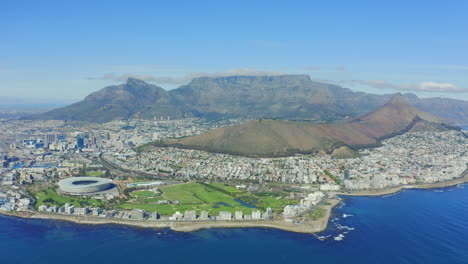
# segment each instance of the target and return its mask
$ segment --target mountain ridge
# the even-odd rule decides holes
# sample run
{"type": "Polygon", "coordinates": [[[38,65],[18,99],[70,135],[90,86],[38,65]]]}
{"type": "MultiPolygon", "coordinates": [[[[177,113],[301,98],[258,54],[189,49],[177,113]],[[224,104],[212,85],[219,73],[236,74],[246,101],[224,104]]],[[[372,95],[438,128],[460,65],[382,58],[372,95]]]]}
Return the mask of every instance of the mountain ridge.
{"type": "Polygon", "coordinates": [[[200,135],[178,139],[169,139],[156,142],[156,146],[196,149],[205,151],[255,157],[264,157],[287,156],[295,154],[326,153],[330,154],[342,147],[354,150],[364,147],[378,146],[381,140],[411,131],[417,124],[419,130],[444,130],[451,129],[443,125],[447,122],[436,116],[409,105],[401,94],[393,95],[391,100],[375,111],[342,123],[321,124],[299,121],[266,119],[262,120],[256,120],[235,126],[219,128],[200,135]]]}
{"type": "MultiPolygon", "coordinates": [[[[279,75],[275,76],[251,76],[205,77],[195,78],[189,83],[172,90],[167,91],[160,87],[131,77],[124,84],[108,86],[87,96],[83,101],[39,115],[29,116],[25,119],[49,119],[76,120],[94,122],[105,122],[117,119],[142,118],[151,118],[212,117],[273,118],[319,121],[334,121],[362,115],[378,108],[388,101],[391,95],[377,95],[354,91],[339,86],[312,81],[308,75],[279,75]]],[[[419,98],[413,94],[404,94],[411,104],[424,110],[443,117],[456,124],[468,124],[468,102],[452,99],[426,98],[419,98]]]]}

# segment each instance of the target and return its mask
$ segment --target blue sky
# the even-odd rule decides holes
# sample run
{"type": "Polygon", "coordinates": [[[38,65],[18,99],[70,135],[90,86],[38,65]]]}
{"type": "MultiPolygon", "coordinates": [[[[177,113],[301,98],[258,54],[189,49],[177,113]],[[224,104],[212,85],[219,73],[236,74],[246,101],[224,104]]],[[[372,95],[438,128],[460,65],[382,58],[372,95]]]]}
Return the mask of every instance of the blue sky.
{"type": "Polygon", "coordinates": [[[339,84],[352,89],[375,93],[414,92],[422,97],[437,96],[468,99],[468,1],[430,1],[352,1],[7,1],[2,2],[0,10],[0,96],[11,96],[76,100],[107,85],[119,83],[128,76],[136,76],[170,89],[197,76],[219,76],[233,74],[309,74],[312,79],[339,84]]]}

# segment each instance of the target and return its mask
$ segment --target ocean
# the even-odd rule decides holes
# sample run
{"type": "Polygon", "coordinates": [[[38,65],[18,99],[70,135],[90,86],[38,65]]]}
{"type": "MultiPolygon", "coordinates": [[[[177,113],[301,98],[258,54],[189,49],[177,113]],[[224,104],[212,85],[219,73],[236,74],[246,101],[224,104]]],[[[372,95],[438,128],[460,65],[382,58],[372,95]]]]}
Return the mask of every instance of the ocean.
{"type": "Polygon", "coordinates": [[[343,197],[343,203],[334,210],[328,229],[318,235],[300,234],[284,231],[262,228],[209,229],[190,233],[180,233],[166,229],[156,230],[113,225],[91,226],[50,220],[28,219],[0,216],[0,264],[19,263],[65,263],[69,264],[114,263],[258,263],[401,263],[468,263],[468,184],[459,186],[427,190],[406,190],[399,193],[382,197],[343,197]]]}

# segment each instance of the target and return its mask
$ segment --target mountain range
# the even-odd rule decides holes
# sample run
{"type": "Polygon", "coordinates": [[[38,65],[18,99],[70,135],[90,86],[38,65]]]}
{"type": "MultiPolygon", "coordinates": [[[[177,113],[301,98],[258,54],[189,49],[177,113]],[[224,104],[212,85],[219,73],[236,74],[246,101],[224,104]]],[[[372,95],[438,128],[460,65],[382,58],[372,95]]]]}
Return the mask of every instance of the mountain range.
{"type": "MultiPolygon", "coordinates": [[[[312,81],[308,75],[280,75],[278,76],[255,76],[207,77],[195,78],[189,83],[178,88],[168,91],[158,86],[133,78],[129,78],[126,83],[106,87],[89,95],[82,101],[41,114],[28,116],[23,119],[44,119],[75,120],[93,122],[106,122],[117,119],[143,118],[147,119],[158,118],[202,117],[207,118],[239,117],[246,118],[277,118],[295,120],[324,121],[332,121],[343,120],[362,115],[375,110],[385,104],[393,95],[380,95],[357,92],[334,85],[312,81]]],[[[442,98],[419,98],[413,94],[404,94],[405,99],[412,105],[443,118],[456,125],[468,125],[468,101],[442,98]]]]}
{"type": "Polygon", "coordinates": [[[320,124],[306,121],[300,121],[264,119],[256,120],[238,125],[219,128],[200,135],[176,139],[167,139],[156,142],[152,145],[167,147],[173,147],[204,150],[205,151],[256,157],[264,157],[285,156],[300,153],[306,154],[315,153],[325,153],[346,157],[354,155],[355,149],[380,145],[380,140],[411,131],[443,131],[454,128],[441,118],[409,105],[401,94],[396,94],[384,105],[375,111],[353,119],[337,123],[320,124]]]}

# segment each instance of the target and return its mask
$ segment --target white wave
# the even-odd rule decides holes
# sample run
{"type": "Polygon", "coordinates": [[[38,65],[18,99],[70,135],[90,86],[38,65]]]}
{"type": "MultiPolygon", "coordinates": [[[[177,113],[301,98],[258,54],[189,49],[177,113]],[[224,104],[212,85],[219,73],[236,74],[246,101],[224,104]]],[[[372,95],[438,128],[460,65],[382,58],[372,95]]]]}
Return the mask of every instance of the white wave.
{"type": "Polygon", "coordinates": [[[348,230],[351,231],[356,229],[351,227],[338,224],[335,224],[336,227],[341,230],[342,229],[348,230]]]}
{"type": "Polygon", "coordinates": [[[343,240],[345,236],[343,234],[339,234],[339,235],[334,237],[334,240],[337,241],[342,241],[343,240]]]}

